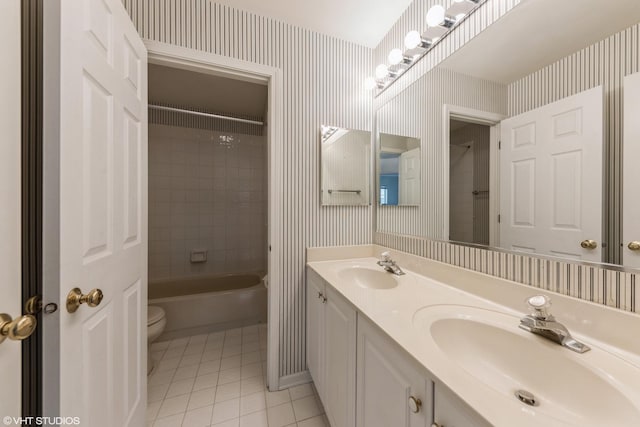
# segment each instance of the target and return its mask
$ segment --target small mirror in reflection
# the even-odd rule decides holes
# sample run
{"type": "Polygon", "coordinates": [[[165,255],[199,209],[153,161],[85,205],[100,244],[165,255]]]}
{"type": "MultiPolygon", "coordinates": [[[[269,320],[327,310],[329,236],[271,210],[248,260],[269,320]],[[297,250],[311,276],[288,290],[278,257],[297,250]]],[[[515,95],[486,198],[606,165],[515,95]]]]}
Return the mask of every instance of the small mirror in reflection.
{"type": "Polygon", "coordinates": [[[420,202],[420,174],[420,139],[381,133],[380,138],[379,167],[379,195],[380,205],[418,206],[420,202]]]}

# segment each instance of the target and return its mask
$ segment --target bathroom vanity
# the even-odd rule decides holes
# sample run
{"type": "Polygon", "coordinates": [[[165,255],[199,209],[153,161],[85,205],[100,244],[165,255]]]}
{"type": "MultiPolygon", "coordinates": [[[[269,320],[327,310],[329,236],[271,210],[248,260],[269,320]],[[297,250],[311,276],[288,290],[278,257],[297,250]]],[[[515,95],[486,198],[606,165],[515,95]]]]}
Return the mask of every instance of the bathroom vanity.
{"type": "Polygon", "coordinates": [[[398,275],[386,271],[377,264],[377,256],[386,249],[372,245],[346,248],[309,248],[307,270],[307,347],[308,367],[332,427],[443,426],[501,426],[640,425],[640,348],[631,331],[640,329],[640,316],[503,280],[400,252],[392,252],[393,258],[406,274],[398,275]],[[525,300],[535,294],[546,294],[553,301],[549,311],[580,341],[592,349],[582,354],[518,327],[521,319],[528,314],[525,300]]]}

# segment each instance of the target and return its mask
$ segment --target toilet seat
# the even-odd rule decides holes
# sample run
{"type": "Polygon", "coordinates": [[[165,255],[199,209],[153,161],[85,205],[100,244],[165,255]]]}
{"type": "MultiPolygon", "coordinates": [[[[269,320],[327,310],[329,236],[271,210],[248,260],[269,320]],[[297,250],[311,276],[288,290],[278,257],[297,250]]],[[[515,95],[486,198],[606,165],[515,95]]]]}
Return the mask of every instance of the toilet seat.
{"type": "Polygon", "coordinates": [[[165,318],[165,311],[161,307],[155,306],[148,306],[148,319],[147,326],[150,326],[161,321],[161,320],[165,318]]]}

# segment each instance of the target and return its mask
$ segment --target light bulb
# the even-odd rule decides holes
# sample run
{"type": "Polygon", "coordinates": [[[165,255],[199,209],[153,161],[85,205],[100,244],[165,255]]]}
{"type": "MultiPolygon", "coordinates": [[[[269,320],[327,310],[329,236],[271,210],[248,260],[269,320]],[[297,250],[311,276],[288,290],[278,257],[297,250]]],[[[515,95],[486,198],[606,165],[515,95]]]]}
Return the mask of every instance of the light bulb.
{"type": "Polygon", "coordinates": [[[404,58],[404,56],[401,50],[397,48],[391,50],[388,56],[388,60],[391,65],[396,65],[402,62],[404,58]]]}
{"type": "Polygon", "coordinates": [[[414,49],[420,45],[422,41],[420,33],[417,31],[413,30],[408,33],[405,37],[404,43],[406,48],[409,49],[414,49]]]}
{"type": "Polygon", "coordinates": [[[445,18],[445,10],[443,6],[439,5],[434,5],[436,6],[431,7],[427,13],[426,19],[428,27],[434,27],[439,25],[443,23],[445,18]]]}
{"type": "Polygon", "coordinates": [[[377,84],[374,78],[372,77],[367,77],[364,82],[364,84],[365,90],[369,91],[374,89],[377,85],[377,84]]]}
{"type": "Polygon", "coordinates": [[[386,65],[385,64],[381,64],[377,66],[375,71],[375,75],[377,79],[384,79],[388,74],[388,69],[386,65]]]}
{"type": "Polygon", "coordinates": [[[466,16],[466,13],[460,13],[455,16],[456,20],[456,21],[460,21],[462,19],[466,16]]]}

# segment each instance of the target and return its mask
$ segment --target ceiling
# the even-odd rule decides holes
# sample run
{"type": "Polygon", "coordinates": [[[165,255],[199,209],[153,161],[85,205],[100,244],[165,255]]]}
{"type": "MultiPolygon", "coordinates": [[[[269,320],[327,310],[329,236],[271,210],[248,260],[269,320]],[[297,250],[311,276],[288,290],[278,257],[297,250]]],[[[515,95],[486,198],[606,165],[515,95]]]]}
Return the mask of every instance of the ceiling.
{"type": "Polygon", "coordinates": [[[461,73],[505,84],[509,84],[566,56],[599,41],[640,21],[640,0],[525,0],[442,63],[441,66],[461,73]]]}
{"type": "Polygon", "coordinates": [[[412,0],[302,0],[216,0],[216,2],[260,15],[270,17],[294,25],[372,48],[376,47],[410,4],[412,0]]]}
{"type": "Polygon", "coordinates": [[[175,105],[180,107],[202,109],[210,112],[258,117],[263,117],[267,108],[268,91],[267,86],[259,84],[212,75],[152,64],[148,65],[149,103],[155,103],[175,105]]]}

